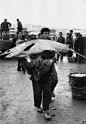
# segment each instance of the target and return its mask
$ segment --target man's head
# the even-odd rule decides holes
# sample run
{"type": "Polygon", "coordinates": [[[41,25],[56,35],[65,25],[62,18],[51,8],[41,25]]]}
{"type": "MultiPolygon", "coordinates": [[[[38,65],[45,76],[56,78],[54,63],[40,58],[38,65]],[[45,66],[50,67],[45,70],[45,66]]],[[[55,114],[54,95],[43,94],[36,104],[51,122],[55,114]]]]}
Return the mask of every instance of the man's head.
{"type": "Polygon", "coordinates": [[[46,28],[42,28],[40,32],[41,35],[43,39],[47,39],[48,38],[50,33],[50,29],[45,27],[46,28]]]}
{"type": "Polygon", "coordinates": [[[19,21],[19,19],[15,19],[17,20],[18,23],[19,21]]]}
{"type": "Polygon", "coordinates": [[[70,30],[70,34],[72,35],[73,34],[73,30],[70,30]]]}
{"type": "Polygon", "coordinates": [[[80,33],[79,32],[75,33],[76,40],[77,39],[78,39],[80,35],[80,33]]]}
{"type": "Polygon", "coordinates": [[[7,19],[4,19],[4,22],[7,22],[7,19]]]}
{"type": "Polygon", "coordinates": [[[61,37],[62,36],[62,32],[59,32],[59,36],[61,37]]]}
{"type": "Polygon", "coordinates": [[[67,36],[70,36],[70,33],[67,33],[67,36]]]}
{"type": "Polygon", "coordinates": [[[27,29],[27,28],[25,28],[24,30],[26,33],[27,29]]]}

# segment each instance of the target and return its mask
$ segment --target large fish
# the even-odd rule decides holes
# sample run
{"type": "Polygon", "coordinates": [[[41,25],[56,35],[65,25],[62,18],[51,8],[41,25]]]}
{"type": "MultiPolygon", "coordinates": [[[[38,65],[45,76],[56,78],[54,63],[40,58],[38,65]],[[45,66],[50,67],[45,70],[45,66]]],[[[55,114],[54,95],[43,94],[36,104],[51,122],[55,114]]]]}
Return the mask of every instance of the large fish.
{"type": "Polygon", "coordinates": [[[1,56],[6,55],[5,57],[8,58],[17,57],[21,57],[28,56],[32,54],[40,53],[46,50],[52,50],[58,53],[60,52],[63,53],[67,53],[69,51],[69,47],[68,46],[61,43],[55,42],[57,41],[47,40],[41,39],[37,39],[35,40],[29,41],[18,45],[18,46],[15,47],[6,51],[2,54],[1,55],[1,56]]]}

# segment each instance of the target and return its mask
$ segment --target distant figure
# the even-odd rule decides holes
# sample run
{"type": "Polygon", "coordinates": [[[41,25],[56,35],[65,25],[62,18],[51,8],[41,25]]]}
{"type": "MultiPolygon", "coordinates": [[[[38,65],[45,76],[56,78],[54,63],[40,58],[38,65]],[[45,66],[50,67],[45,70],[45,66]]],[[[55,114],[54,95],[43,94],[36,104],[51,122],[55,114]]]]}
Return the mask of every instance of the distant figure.
{"type": "Polygon", "coordinates": [[[18,18],[17,20],[17,34],[19,34],[19,32],[22,32],[23,28],[22,24],[18,18]]]}
{"type": "Polygon", "coordinates": [[[13,42],[12,47],[15,47],[16,46],[16,42],[18,38],[18,35],[17,32],[12,40],[13,42]]]}
{"type": "Polygon", "coordinates": [[[59,36],[57,40],[57,42],[65,44],[65,38],[63,36],[62,32],[59,32],[59,36]]]}
{"type": "Polygon", "coordinates": [[[29,35],[30,39],[32,40],[36,39],[36,36],[34,34],[30,34],[32,35],[29,35]]]}
{"type": "MultiPolygon", "coordinates": [[[[73,48],[73,30],[70,30],[70,33],[67,33],[66,42],[66,43],[69,47],[70,48],[74,49],[73,48]]],[[[73,54],[70,50],[68,56],[68,57],[72,57],[72,53],[73,54]]]]}
{"type": "MultiPolygon", "coordinates": [[[[23,71],[24,75],[25,74],[25,70],[24,66],[22,62],[22,60],[23,59],[19,58],[18,59],[17,71],[23,71]]],[[[15,44],[16,44],[16,46],[20,44],[26,42],[24,40],[25,36],[20,33],[19,32],[18,37],[15,44]]]]}
{"type": "Polygon", "coordinates": [[[2,33],[1,24],[0,27],[0,40],[2,40],[2,33]]]}
{"type": "MultiPolygon", "coordinates": [[[[65,39],[62,35],[62,32],[59,32],[59,36],[57,40],[57,42],[64,44],[65,44],[65,39]]],[[[61,55],[61,58],[59,54],[57,54],[57,57],[59,61],[59,56],[61,61],[63,60],[63,55],[61,55]]]]}
{"type": "Polygon", "coordinates": [[[38,35],[38,39],[41,39],[42,37],[40,32],[38,35]]]}
{"type": "MultiPolygon", "coordinates": [[[[79,53],[82,54],[83,54],[83,42],[82,35],[79,33],[74,34],[76,35],[75,41],[74,44],[74,50],[79,53]]],[[[82,57],[76,54],[76,62],[81,63],[82,63],[82,57]]]]}
{"type": "MultiPolygon", "coordinates": [[[[3,36],[4,37],[5,35],[5,37],[9,35],[9,27],[11,27],[11,23],[6,20],[8,19],[4,19],[4,22],[1,23],[1,28],[3,36]]],[[[8,39],[9,39],[9,38],[8,37],[8,39]]]]}

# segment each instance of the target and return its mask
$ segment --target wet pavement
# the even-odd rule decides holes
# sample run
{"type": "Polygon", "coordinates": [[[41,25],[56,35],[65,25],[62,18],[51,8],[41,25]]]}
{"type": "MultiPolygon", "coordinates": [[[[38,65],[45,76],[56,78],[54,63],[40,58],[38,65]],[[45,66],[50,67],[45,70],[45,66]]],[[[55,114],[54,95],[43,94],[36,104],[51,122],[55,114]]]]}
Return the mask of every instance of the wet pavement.
{"type": "Polygon", "coordinates": [[[52,102],[50,106],[50,110],[49,110],[52,117],[52,120],[50,121],[46,121],[43,116],[43,114],[41,114],[37,113],[33,105],[33,95],[32,84],[28,77],[28,75],[21,72],[17,72],[17,61],[15,60],[8,60],[4,59],[0,60],[0,124],[47,124],[45,123],[52,124],[86,124],[86,100],[77,100],[72,98],[72,94],[70,85],[69,84],[69,74],[72,72],[77,72],[82,73],[86,71],[86,64],[83,64],[69,63],[65,57],[63,62],[58,62],[57,65],[58,78],[59,80],[57,85],[55,89],[55,92],[56,96],[52,102]]]}

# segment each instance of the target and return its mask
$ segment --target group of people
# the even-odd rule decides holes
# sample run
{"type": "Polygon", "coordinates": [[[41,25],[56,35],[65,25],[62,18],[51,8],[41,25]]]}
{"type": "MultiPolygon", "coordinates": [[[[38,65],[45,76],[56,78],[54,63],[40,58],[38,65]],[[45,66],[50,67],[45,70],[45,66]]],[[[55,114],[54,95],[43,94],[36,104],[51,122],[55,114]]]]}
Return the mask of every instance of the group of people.
{"type": "MultiPolygon", "coordinates": [[[[58,78],[57,73],[55,68],[55,64],[59,57],[60,57],[61,60],[62,62],[63,56],[62,54],[61,58],[58,54],[57,53],[57,58],[56,55],[55,57],[56,53],[53,51],[46,50],[38,54],[34,54],[29,56],[29,57],[22,58],[18,60],[18,64],[21,63],[22,63],[24,70],[25,68],[24,72],[25,74],[25,70],[29,75],[29,77],[32,82],[33,92],[34,101],[34,105],[37,111],[44,114],[44,118],[47,120],[51,120],[51,117],[49,113],[49,106],[51,102],[53,96],[54,98],[55,96],[54,90],[58,82],[58,78]],[[41,106],[42,104],[42,108],[41,106]]],[[[62,36],[62,32],[59,32],[59,36],[57,40],[57,42],[64,43],[62,44],[67,44],[69,47],[70,48],[74,49],[77,52],[81,53],[83,49],[82,48],[82,37],[80,33],[75,33],[76,37],[77,38],[73,39],[73,31],[71,30],[69,34],[68,33],[66,39],[62,36]]],[[[42,39],[46,40],[46,39],[50,40],[49,36],[50,32],[50,29],[48,28],[42,28],[40,32],[40,34],[39,38],[42,39]]],[[[68,53],[68,57],[71,57],[73,53],[70,50],[68,53]]],[[[78,62],[81,63],[81,59],[78,55],[76,61],[80,61],[78,62]]],[[[19,44],[21,43],[18,38],[18,41],[15,43],[19,44]]],[[[23,54],[27,54],[27,52],[25,51],[23,51],[23,54]]],[[[24,39],[23,41],[25,42],[24,39]]],[[[19,68],[19,65],[18,66],[19,68]]]]}
{"type": "MultiPolygon", "coordinates": [[[[51,117],[49,113],[49,106],[51,102],[53,96],[54,97],[55,97],[54,90],[58,82],[58,78],[57,73],[55,68],[55,64],[57,60],[60,57],[61,61],[63,60],[63,56],[62,54],[61,58],[58,54],[56,59],[55,53],[56,54],[54,51],[46,50],[38,54],[34,54],[29,56],[30,57],[20,58],[18,60],[18,65],[17,70],[20,71],[22,66],[22,69],[25,74],[26,70],[29,76],[31,81],[32,81],[33,93],[34,101],[34,105],[37,111],[44,114],[44,118],[47,120],[51,120],[51,117]],[[21,67],[21,63],[22,65],[21,67]],[[42,104],[42,108],[41,106],[42,104]]],[[[82,41],[82,37],[80,33],[76,34],[76,37],[74,42],[73,35],[73,31],[71,30],[69,34],[68,32],[66,39],[62,36],[62,32],[59,32],[59,37],[58,37],[56,42],[60,42],[61,43],[66,44],[70,47],[69,48],[75,49],[75,51],[81,53],[83,49],[82,46],[83,48],[82,41]]],[[[23,28],[22,24],[18,18],[17,20],[17,33],[15,38],[12,39],[15,41],[15,45],[19,45],[20,44],[27,41],[28,33],[26,29],[23,35],[22,32],[23,28]]],[[[39,38],[46,40],[44,39],[46,39],[50,40],[49,35],[50,33],[50,29],[48,28],[42,28],[40,32],[39,38]]],[[[2,31],[8,32],[11,25],[12,24],[8,22],[6,18],[2,23],[1,25],[2,31]]],[[[70,50],[68,53],[68,57],[71,57],[73,53],[70,50]]],[[[79,57],[78,59],[78,56],[76,61],[78,61],[82,59],[79,57]]],[[[23,54],[27,54],[27,52],[25,51],[23,51],[23,54]]],[[[31,37],[34,39],[35,39],[35,37],[31,37]]]]}
{"type": "MultiPolygon", "coordinates": [[[[6,19],[4,19],[4,20],[1,24],[1,38],[5,37],[3,38],[6,40],[9,39],[9,28],[10,28],[12,24],[6,19]],[[6,39],[6,38],[7,38],[8,39],[6,39]]],[[[19,19],[17,19],[17,33],[21,32],[23,29],[22,23],[21,23],[19,19]]]]}
{"type": "MultiPolygon", "coordinates": [[[[31,81],[32,81],[33,93],[34,101],[34,105],[37,111],[44,114],[44,118],[47,120],[51,120],[51,117],[49,113],[49,106],[51,102],[53,96],[54,98],[55,96],[54,90],[58,82],[58,78],[57,73],[55,68],[55,64],[59,57],[58,53],[57,55],[57,59],[55,55],[56,53],[53,51],[46,50],[38,54],[34,54],[29,56],[29,58],[27,57],[23,58],[19,58],[18,61],[18,66],[17,70],[20,71],[21,67],[20,63],[21,65],[22,63],[22,69],[24,73],[27,72],[31,81]],[[41,106],[42,104],[42,108],[41,106]]],[[[62,36],[62,32],[59,32],[59,36],[57,40],[57,42],[64,43],[62,44],[66,44],[70,47],[69,48],[75,49],[75,51],[80,52],[82,51],[79,51],[83,49],[81,47],[82,42],[80,38],[81,38],[80,34],[76,34],[76,37],[74,42],[73,35],[73,31],[71,30],[69,34],[68,33],[66,39],[62,36]]],[[[50,29],[48,28],[42,28],[40,32],[40,34],[39,38],[44,40],[46,39],[50,40],[49,36],[50,32],[50,29]]],[[[16,41],[16,45],[17,45],[23,42],[26,42],[23,36],[25,36],[26,35],[21,35],[21,33],[18,34],[18,39],[16,41]]],[[[68,53],[68,57],[71,57],[73,53],[70,50],[68,53]]],[[[27,54],[27,52],[25,51],[23,51],[23,54],[27,54]]],[[[63,58],[63,54],[61,57],[61,61],[63,58]]]]}
{"type": "MultiPolygon", "coordinates": [[[[57,42],[64,43],[62,44],[67,44],[69,47],[70,48],[74,49],[75,51],[81,53],[79,54],[83,54],[83,44],[82,35],[79,33],[75,33],[75,37],[76,37],[74,40],[73,35],[73,30],[70,30],[69,34],[68,32],[66,37],[64,37],[62,33],[63,32],[59,32],[59,35],[56,41],[57,42]]],[[[25,41],[27,41],[31,40],[36,39],[36,36],[35,35],[31,35],[29,36],[26,28],[23,32],[23,27],[21,21],[18,19],[16,19],[17,23],[17,33],[15,37],[13,39],[14,43],[13,41],[13,46],[15,45],[16,39],[25,39],[25,41]]],[[[5,40],[9,39],[9,28],[11,27],[11,23],[6,20],[8,19],[4,19],[4,20],[1,24],[1,30],[2,38],[3,36],[5,40]]],[[[77,55],[76,56],[76,62],[81,63],[82,61],[82,57],[81,57],[77,55]]],[[[70,50],[68,54],[68,59],[72,59],[71,58],[73,54],[70,50]]],[[[63,59],[63,55],[60,56],[58,53],[57,58],[58,61],[60,57],[61,62],[63,59]]],[[[41,31],[38,35],[38,38],[42,38],[44,36],[40,35],[43,33],[41,31]]],[[[48,38],[46,36],[46,39],[49,39],[50,41],[49,35],[48,38]]]]}
{"type": "MultiPolygon", "coordinates": [[[[69,34],[68,32],[66,37],[67,38],[63,37],[62,32],[59,32],[59,37],[57,38],[57,42],[68,45],[70,49],[74,49],[75,51],[76,52],[77,52],[83,55],[83,39],[81,34],[79,33],[75,33],[75,39],[73,36],[73,30],[70,30],[69,34]]],[[[75,62],[80,63],[82,63],[82,57],[77,54],[76,53],[76,57],[75,62]]],[[[73,52],[69,51],[67,57],[68,55],[68,59],[71,59],[72,55],[73,57],[73,52]]],[[[60,55],[62,56],[58,55],[57,60],[59,60],[59,56],[60,58],[61,62],[63,59],[63,55],[60,55]]]]}

